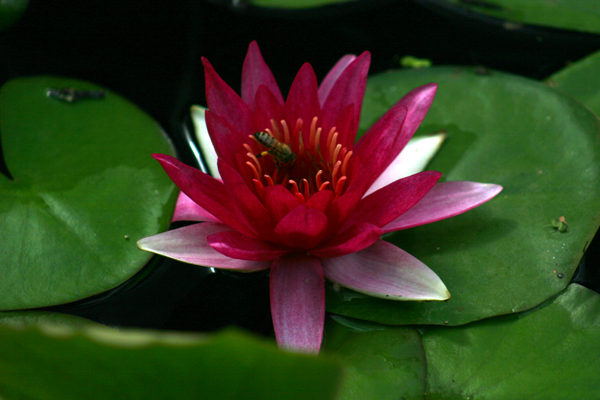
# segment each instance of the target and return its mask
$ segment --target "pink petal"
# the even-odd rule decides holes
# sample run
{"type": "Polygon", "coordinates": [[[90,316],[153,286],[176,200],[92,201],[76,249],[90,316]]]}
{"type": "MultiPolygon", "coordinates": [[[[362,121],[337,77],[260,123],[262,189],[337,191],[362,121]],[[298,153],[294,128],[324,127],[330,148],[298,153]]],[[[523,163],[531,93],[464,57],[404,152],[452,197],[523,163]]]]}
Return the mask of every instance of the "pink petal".
{"type": "Polygon", "coordinates": [[[265,62],[255,40],[249,46],[247,54],[243,64],[242,75],[242,98],[247,105],[252,105],[258,89],[261,85],[265,85],[276,97],[279,103],[283,105],[283,98],[273,75],[271,71],[265,62]]]}
{"type": "Polygon", "coordinates": [[[405,141],[402,135],[403,125],[408,112],[407,108],[401,104],[396,104],[385,113],[359,140],[354,147],[354,155],[360,159],[360,167],[364,172],[360,174],[356,184],[364,189],[363,194],[366,190],[397,156],[410,138],[405,141]]]}
{"type": "Polygon", "coordinates": [[[427,165],[439,149],[448,134],[444,133],[436,133],[417,137],[413,137],[400,153],[390,164],[365,193],[366,196],[397,180],[423,171],[427,165]]]}
{"type": "Polygon", "coordinates": [[[278,222],[282,219],[293,209],[299,206],[298,202],[291,192],[281,185],[274,185],[272,186],[268,186],[263,189],[263,196],[262,194],[263,203],[268,210],[274,221],[278,222]]]}
{"type": "Polygon", "coordinates": [[[326,215],[321,211],[301,205],[292,210],[279,222],[275,228],[275,233],[282,243],[292,248],[301,249],[310,249],[314,247],[324,239],[328,226],[328,220],[326,215]]]}
{"type": "Polygon", "coordinates": [[[311,254],[320,257],[327,258],[338,257],[365,249],[373,244],[382,234],[382,229],[372,224],[364,223],[359,223],[354,225],[341,234],[336,236],[333,240],[327,243],[322,247],[316,250],[311,250],[311,254]]]}
{"type": "MultiPolygon", "coordinates": [[[[354,104],[354,126],[358,127],[364,94],[365,92],[367,76],[370,63],[370,52],[364,52],[349,64],[338,77],[326,98],[322,103],[323,117],[323,124],[329,126],[333,126],[341,112],[347,105],[354,104]]],[[[352,132],[352,139],[354,138],[355,132],[352,132]]]]}
{"type": "Polygon", "coordinates": [[[180,192],[178,198],[174,214],[172,221],[201,221],[222,222],[215,217],[188,197],[184,192],[180,192]]]}
{"type": "Polygon", "coordinates": [[[398,180],[379,190],[363,198],[357,205],[345,224],[345,226],[350,226],[358,222],[367,222],[374,225],[382,227],[404,213],[420,201],[432,188],[442,175],[441,173],[434,171],[426,171],[398,180]]]}
{"type": "Polygon", "coordinates": [[[268,242],[258,239],[254,239],[244,235],[236,231],[224,231],[207,236],[207,240],[211,247],[220,253],[232,258],[253,261],[270,261],[284,255],[291,250],[285,249],[268,242]]]}
{"type": "Polygon", "coordinates": [[[181,261],[201,266],[249,271],[268,269],[271,263],[267,262],[248,261],[227,257],[213,249],[208,243],[206,239],[209,235],[230,230],[228,226],[222,224],[206,222],[207,223],[200,223],[169,231],[156,235],[144,238],[137,242],[138,247],[143,250],[148,251],[181,261]]]}
{"type": "Polygon", "coordinates": [[[334,195],[332,191],[328,190],[324,190],[316,192],[312,195],[306,203],[306,206],[310,208],[314,208],[326,214],[326,212],[333,199],[334,195]]]}
{"type": "Polygon", "coordinates": [[[425,117],[434,99],[437,88],[437,83],[430,83],[414,89],[404,96],[397,104],[403,105],[407,107],[408,111],[404,125],[402,129],[402,134],[404,143],[401,148],[410,140],[425,117]]]}
{"type": "Polygon", "coordinates": [[[324,104],[325,101],[331,90],[339,77],[349,64],[350,64],[356,59],[355,55],[350,54],[342,57],[327,74],[321,83],[318,91],[320,103],[324,104]]]}
{"type": "Polygon", "coordinates": [[[202,58],[205,74],[206,97],[209,110],[225,119],[230,116],[235,116],[235,118],[228,118],[229,123],[239,132],[248,134],[247,131],[251,130],[252,114],[249,106],[220,78],[207,59],[202,58]]]}
{"type": "Polygon", "coordinates": [[[259,131],[263,131],[267,128],[271,128],[271,120],[276,121],[280,121],[285,117],[283,106],[271,91],[264,85],[258,88],[254,101],[253,118],[253,133],[259,131]]]}
{"type": "Polygon", "coordinates": [[[370,171],[373,177],[369,185],[379,176],[398,155],[412,137],[428,111],[433,101],[438,84],[431,83],[414,89],[402,98],[375,123],[361,138],[355,146],[355,153],[362,161],[362,167],[370,171]]]}
{"type": "Polygon", "coordinates": [[[271,310],[276,339],[280,347],[305,352],[318,353],[322,342],[325,311],[325,297],[323,271],[319,260],[314,257],[296,255],[279,259],[274,262],[270,274],[270,294],[271,310]]]}
{"type": "Polygon", "coordinates": [[[423,263],[406,252],[387,242],[380,240],[368,248],[359,252],[335,258],[322,259],[324,273],[327,278],[341,285],[371,296],[395,300],[447,300],[450,296],[449,292],[439,277],[423,263]]]}
{"type": "Polygon", "coordinates": [[[275,225],[271,218],[270,214],[262,203],[250,189],[244,180],[235,169],[219,158],[218,163],[219,170],[223,180],[224,185],[230,196],[235,202],[240,211],[249,222],[253,229],[258,232],[262,239],[272,239],[272,232],[275,225]]]}
{"type": "MultiPolygon", "coordinates": [[[[302,118],[305,128],[302,130],[304,143],[308,143],[309,130],[308,128],[314,116],[321,118],[321,111],[318,96],[318,88],[315,74],[310,64],[305,63],[301,68],[295,78],[289,91],[285,105],[285,112],[287,123],[294,125],[289,128],[294,129],[297,118],[302,118]]],[[[297,149],[297,138],[292,147],[292,148],[297,149]]]]}
{"type": "Polygon", "coordinates": [[[231,118],[226,119],[215,113],[210,110],[206,110],[205,115],[206,123],[210,138],[219,159],[222,159],[230,165],[235,165],[236,161],[236,155],[241,153],[246,154],[243,143],[249,142],[248,133],[251,129],[245,132],[241,132],[230,123],[231,118]]]}
{"type": "Polygon", "coordinates": [[[248,221],[240,211],[230,196],[223,182],[212,177],[194,168],[182,163],[173,157],[161,154],[153,154],[153,157],[159,161],[167,174],[176,185],[188,196],[196,203],[225,224],[238,231],[252,237],[258,237],[256,231],[252,229],[248,221]]]}
{"type": "Polygon", "coordinates": [[[383,227],[385,233],[409,228],[434,222],[460,214],[476,207],[486,202],[496,196],[502,189],[501,185],[480,183],[464,181],[456,181],[438,183],[417,204],[405,213],[383,227]]]}

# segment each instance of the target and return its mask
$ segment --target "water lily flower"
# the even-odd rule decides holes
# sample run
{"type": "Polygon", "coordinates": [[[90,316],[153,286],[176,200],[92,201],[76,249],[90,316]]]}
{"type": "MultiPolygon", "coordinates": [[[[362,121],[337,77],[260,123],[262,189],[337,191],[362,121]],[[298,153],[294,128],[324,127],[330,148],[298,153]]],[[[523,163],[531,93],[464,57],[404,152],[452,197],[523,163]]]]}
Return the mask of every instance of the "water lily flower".
{"type": "Polygon", "coordinates": [[[206,125],[218,157],[217,163],[221,179],[216,179],[167,155],[153,154],[182,192],[173,219],[202,222],[142,239],[137,244],[142,249],[196,265],[242,271],[270,270],[270,301],[275,334],[279,347],[317,353],[321,345],[325,311],[325,278],[359,292],[387,299],[404,300],[447,300],[450,295],[440,278],[430,269],[408,253],[381,239],[382,234],[433,222],[465,212],[489,200],[502,189],[498,185],[469,182],[438,182],[441,172],[426,171],[398,179],[402,150],[413,135],[432,103],[438,85],[430,84],[414,89],[388,111],[355,143],[370,58],[370,53],[343,56],[319,85],[311,65],[305,63],[298,73],[285,101],[255,42],[250,44],[242,69],[241,97],[219,77],[208,60],[204,59],[207,103],[206,125]]]}

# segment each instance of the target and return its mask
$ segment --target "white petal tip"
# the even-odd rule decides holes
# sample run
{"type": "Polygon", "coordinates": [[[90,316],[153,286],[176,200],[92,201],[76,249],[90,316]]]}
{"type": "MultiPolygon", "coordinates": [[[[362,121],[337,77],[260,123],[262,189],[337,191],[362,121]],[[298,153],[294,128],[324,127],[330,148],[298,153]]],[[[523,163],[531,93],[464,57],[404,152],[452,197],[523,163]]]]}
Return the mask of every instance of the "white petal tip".
{"type": "Polygon", "coordinates": [[[206,108],[196,105],[192,105],[190,109],[192,119],[194,126],[195,134],[210,175],[218,179],[220,178],[220,176],[217,165],[217,155],[208,132],[205,116],[206,108]]]}

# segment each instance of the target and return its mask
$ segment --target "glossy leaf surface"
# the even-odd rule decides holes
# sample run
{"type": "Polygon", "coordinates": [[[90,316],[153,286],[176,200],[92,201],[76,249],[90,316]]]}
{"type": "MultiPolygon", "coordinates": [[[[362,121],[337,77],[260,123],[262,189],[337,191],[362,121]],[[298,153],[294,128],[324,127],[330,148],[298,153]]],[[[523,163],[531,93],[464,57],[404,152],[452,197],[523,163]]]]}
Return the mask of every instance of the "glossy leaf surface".
{"type": "Polygon", "coordinates": [[[274,345],[238,332],[226,332],[213,336],[142,331],[119,331],[94,324],[76,328],[65,325],[43,324],[22,328],[0,325],[0,397],[10,399],[67,400],[120,398],[133,399],[325,399],[333,399],[341,376],[340,364],[331,359],[283,352],[274,345]]]}
{"type": "Polygon", "coordinates": [[[126,100],[107,90],[102,98],[88,98],[72,101],[46,95],[48,90],[70,88],[98,91],[99,87],[81,81],[52,77],[32,77],[13,80],[3,86],[0,92],[0,131],[3,157],[11,178],[0,174],[0,302],[0,309],[22,309],[70,302],[105,291],[122,283],[142,268],[152,255],[139,250],[136,246],[137,239],[167,230],[177,193],[175,187],[150,154],[154,152],[173,154],[173,150],[159,126],[148,116],[126,100]]]}
{"type": "Polygon", "coordinates": [[[336,354],[347,366],[348,378],[341,387],[340,400],[368,398],[387,399],[405,398],[410,399],[541,399],[546,400],[599,398],[600,394],[597,378],[600,368],[598,357],[600,350],[600,295],[574,283],[567,290],[537,309],[517,315],[502,316],[457,327],[432,327],[418,333],[413,329],[387,326],[334,316],[326,326],[325,351],[336,354]]]}
{"type": "Polygon", "coordinates": [[[468,10],[507,20],[514,24],[509,29],[516,29],[515,24],[530,24],[563,29],[596,33],[600,33],[600,9],[596,0],[579,0],[575,1],[565,0],[479,0],[475,1],[455,0],[444,0],[450,4],[457,5],[468,10]]]}
{"type": "Polygon", "coordinates": [[[427,399],[545,399],[591,399],[600,397],[600,386],[597,381],[600,367],[600,295],[574,283],[546,307],[518,317],[503,317],[471,324],[465,327],[432,329],[424,334],[423,341],[428,362],[428,382],[427,399]]]}
{"type": "Polygon", "coordinates": [[[250,0],[250,3],[257,6],[264,7],[287,9],[300,9],[311,8],[342,3],[348,2],[348,0],[250,0]]]}
{"type": "Polygon", "coordinates": [[[558,72],[546,79],[546,83],[551,87],[559,91],[566,93],[582,103],[598,116],[600,113],[600,52],[595,52],[558,72]]]}
{"type": "Polygon", "coordinates": [[[335,354],[345,362],[345,378],[340,390],[339,400],[357,400],[368,399],[387,400],[419,398],[424,392],[426,371],[424,353],[420,337],[416,330],[397,327],[387,327],[377,324],[333,315],[327,320],[323,354],[335,354]]]}
{"type": "Polygon", "coordinates": [[[563,289],[569,281],[600,222],[600,140],[598,119],[576,101],[540,83],[516,76],[495,72],[481,76],[467,68],[434,68],[408,71],[394,71],[370,78],[360,123],[363,131],[402,96],[414,87],[431,82],[439,83],[436,99],[417,134],[425,134],[442,130],[448,131],[448,138],[427,169],[444,172],[443,180],[452,181],[464,180],[501,184],[505,189],[493,200],[464,214],[442,221],[392,234],[387,239],[425,263],[439,275],[453,296],[446,302],[398,302],[376,299],[344,289],[328,292],[328,310],[338,314],[390,324],[436,324],[457,325],[492,316],[522,311],[532,308],[563,289]],[[569,229],[561,234],[552,225],[552,220],[565,216],[569,229]]]}

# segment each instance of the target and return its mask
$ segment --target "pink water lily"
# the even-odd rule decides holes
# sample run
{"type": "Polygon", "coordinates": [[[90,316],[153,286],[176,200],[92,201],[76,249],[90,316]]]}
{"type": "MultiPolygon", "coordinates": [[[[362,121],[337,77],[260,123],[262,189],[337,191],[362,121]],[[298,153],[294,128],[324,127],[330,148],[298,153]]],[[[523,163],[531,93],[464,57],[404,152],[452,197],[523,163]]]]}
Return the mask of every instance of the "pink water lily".
{"type": "Polygon", "coordinates": [[[255,42],[250,45],[243,67],[241,98],[219,77],[209,62],[204,59],[207,103],[206,123],[218,157],[218,167],[222,180],[216,179],[167,155],[154,155],[181,191],[174,219],[203,222],[142,239],[137,244],[142,249],[196,265],[244,271],[270,270],[270,299],[275,334],[280,347],[318,353],[322,339],[325,309],[324,278],[359,292],[388,299],[405,300],[446,300],[450,295],[439,277],[425,265],[404,251],[381,239],[381,234],[433,222],[465,212],[489,200],[502,189],[498,185],[469,182],[437,182],[442,173],[427,170],[398,180],[395,161],[420,124],[432,103],[438,85],[430,84],[414,89],[388,111],[355,143],[370,58],[370,53],[344,56],[330,71],[319,86],[311,65],[305,63],[298,73],[285,101],[255,42]]]}

